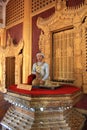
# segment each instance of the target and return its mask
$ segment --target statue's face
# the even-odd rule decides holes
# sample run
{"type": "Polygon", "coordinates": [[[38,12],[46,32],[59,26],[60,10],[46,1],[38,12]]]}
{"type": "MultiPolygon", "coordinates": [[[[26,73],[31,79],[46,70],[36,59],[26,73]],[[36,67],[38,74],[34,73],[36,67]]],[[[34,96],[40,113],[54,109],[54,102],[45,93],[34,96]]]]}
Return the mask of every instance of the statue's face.
{"type": "Polygon", "coordinates": [[[42,55],[38,55],[37,57],[37,61],[40,62],[42,62],[43,58],[43,56],[42,55]]]}

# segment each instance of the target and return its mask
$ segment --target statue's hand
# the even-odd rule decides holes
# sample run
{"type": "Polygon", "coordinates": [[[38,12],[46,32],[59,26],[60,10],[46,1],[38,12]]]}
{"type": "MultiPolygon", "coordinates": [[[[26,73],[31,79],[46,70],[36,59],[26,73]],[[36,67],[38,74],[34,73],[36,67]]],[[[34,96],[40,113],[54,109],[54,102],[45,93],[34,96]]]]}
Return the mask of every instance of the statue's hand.
{"type": "Polygon", "coordinates": [[[40,81],[40,85],[44,85],[45,83],[45,81],[41,80],[40,81]]]}

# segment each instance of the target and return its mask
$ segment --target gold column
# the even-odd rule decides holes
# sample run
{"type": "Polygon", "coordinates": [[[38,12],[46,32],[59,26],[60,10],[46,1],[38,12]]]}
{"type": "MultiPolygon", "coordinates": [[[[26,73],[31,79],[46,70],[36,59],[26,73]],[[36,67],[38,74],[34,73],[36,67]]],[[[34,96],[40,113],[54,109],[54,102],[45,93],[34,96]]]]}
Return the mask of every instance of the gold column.
{"type": "Polygon", "coordinates": [[[31,36],[32,32],[31,29],[32,31],[31,17],[31,7],[32,3],[31,0],[24,0],[24,15],[23,30],[23,34],[24,44],[23,59],[23,82],[24,84],[27,80],[28,75],[31,73],[31,56],[32,52],[31,54],[32,50],[32,45],[31,36]]]}
{"type": "Polygon", "coordinates": [[[0,46],[5,47],[6,45],[6,37],[5,39],[6,35],[6,29],[4,28],[0,28],[0,46]]]}

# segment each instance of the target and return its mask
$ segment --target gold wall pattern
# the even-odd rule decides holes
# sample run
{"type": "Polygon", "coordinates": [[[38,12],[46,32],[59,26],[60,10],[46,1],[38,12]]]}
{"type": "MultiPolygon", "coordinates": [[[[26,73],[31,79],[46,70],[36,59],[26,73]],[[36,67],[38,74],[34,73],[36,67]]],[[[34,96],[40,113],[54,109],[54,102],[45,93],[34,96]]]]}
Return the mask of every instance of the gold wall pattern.
{"type": "Polygon", "coordinates": [[[6,26],[7,26],[16,22],[24,18],[24,0],[10,0],[7,5],[6,10],[6,26]]]}
{"type": "Polygon", "coordinates": [[[53,80],[54,80],[63,81],[61,80],[68,81],[73,81],[74,77],[74,70],[73,72],[74,68],[73,64],[74,62],[73,58],[74,54],[74,39],[73,41],[74,37],[73,28],[66,30],[62,30],[60,33],[60,31],[53,34],[53,38],[52,49],[53,47],[52,51],[53,55],[52,57],[53,65],[53,80]]]}
{"type": "Polygon", "coordinates": [[[85,59],[86,57],[85,62],[85,69],[87,72],[87,26],[85,29],[85,59]]]}
{"type": "MultiPolygon", "coordinates": [[[[15,23],[20,22],[20,20],[23,21],[24,15],[24,1],[26,0],[9,0],[8,4],[7,2],[6,11],[6,26],[8,26],[12,24],[13,25],[15,23]]],[[[31,0],[32,2],[32,7],[31,12],[32,10],[31,14],[32,12],[32,16],[37,14],[38,13],[39,13],[43,11],[52,7],[55,6],[55,1],[57,0],[31,0]]]]}
{"type": "Polygon", "coordinates": [[[32,0],[32,13],[36,13],[38,11],[42,10],[44,8],[48,7],[52,4],[54,4],[56,0],[32,0]]]}
{"type": "Polygon", "coordinates": [[[87,18],[85,18],[84,21],[82,28],[82,45],[81,43],[82,47],[82,53],[81,51],[82,55],[82,60],[83,72],[82,79],[83,77],[84,87],[84,91],[87,92],[87,18]]]}
{"type": "MultiPolygon", "coordinates": [[[[23,19],[24,17],[24,1],[26,0],[9,0],[8,4],[7,2],[6,11],[6,26],[7,26],[23,19]]],[[[55,5],[58,0],[31,0],[32,4],[32,7],[31,12],[32,16],[33,16],[42,12],[43,12],[43,11],[55,6],[55,5]]],[[[78,6],[76,5],[75,5],[76,7],[78,6]]],[[[67,0],[63,0],[65,1],[67,0]]]]}

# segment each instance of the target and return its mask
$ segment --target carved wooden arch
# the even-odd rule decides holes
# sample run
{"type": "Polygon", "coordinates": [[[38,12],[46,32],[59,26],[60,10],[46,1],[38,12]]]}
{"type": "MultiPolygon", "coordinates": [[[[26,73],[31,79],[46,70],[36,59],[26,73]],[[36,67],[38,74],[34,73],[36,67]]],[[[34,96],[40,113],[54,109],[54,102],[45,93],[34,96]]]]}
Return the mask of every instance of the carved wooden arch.
{"type": "Polygon", "coordinates": [[[81,52],[83,51],[82,48],[82,39],[83,35],[82,37],[83,20],[87,14],[87,7],[86,0],[83,6],[82,4],[79,8],[74,9],[76,8],[68,8],[63,4],[62,3],[63,7],[61,9],[57,8],[56,9],[54,14],[48,18],[44,19],[40,17],[38,18],[37,23],[38,29],[39,27],[42,31],[41,32],[41,36],[40,34],[38,45],[39,43],[39,48],[45,55],[46,62],[48,62],[51,67],[51,54],[52,54],[51,50],[52,36],[52,32],[54,32],[56,30],[60,30],[64,28],[73,27],[75,37],[74,38],[74,73],[75,79],[74,83],[79,86],[81,87],[83,83],[82,74],[83,76],[82,72],[83,74],[82,57],[81,52]]]}
{"type": "Polygon", "coordinates": [[[13,43],[11,38],[9,34],[7,45],[5,48],[1,47],[0,48],[0,65],[1,79],[0,78],[1,82],[0,87],[0,91],[5,92],[7,91],[5,82],[6,78],[6,72],[5,74],[6,70],[6,65],[5,60],[6,62],[6,57],[15,57],[15,84],[19,84],[20,82],[20,77],[21,79],[20,72],[20,67],[22,63],[22,59],[23,57],[21,53],[20,55],[20,51],[23,49],[24,43],[22,39],[20,41],[18,44],[18,45],[15,46],[13,43]]]}

